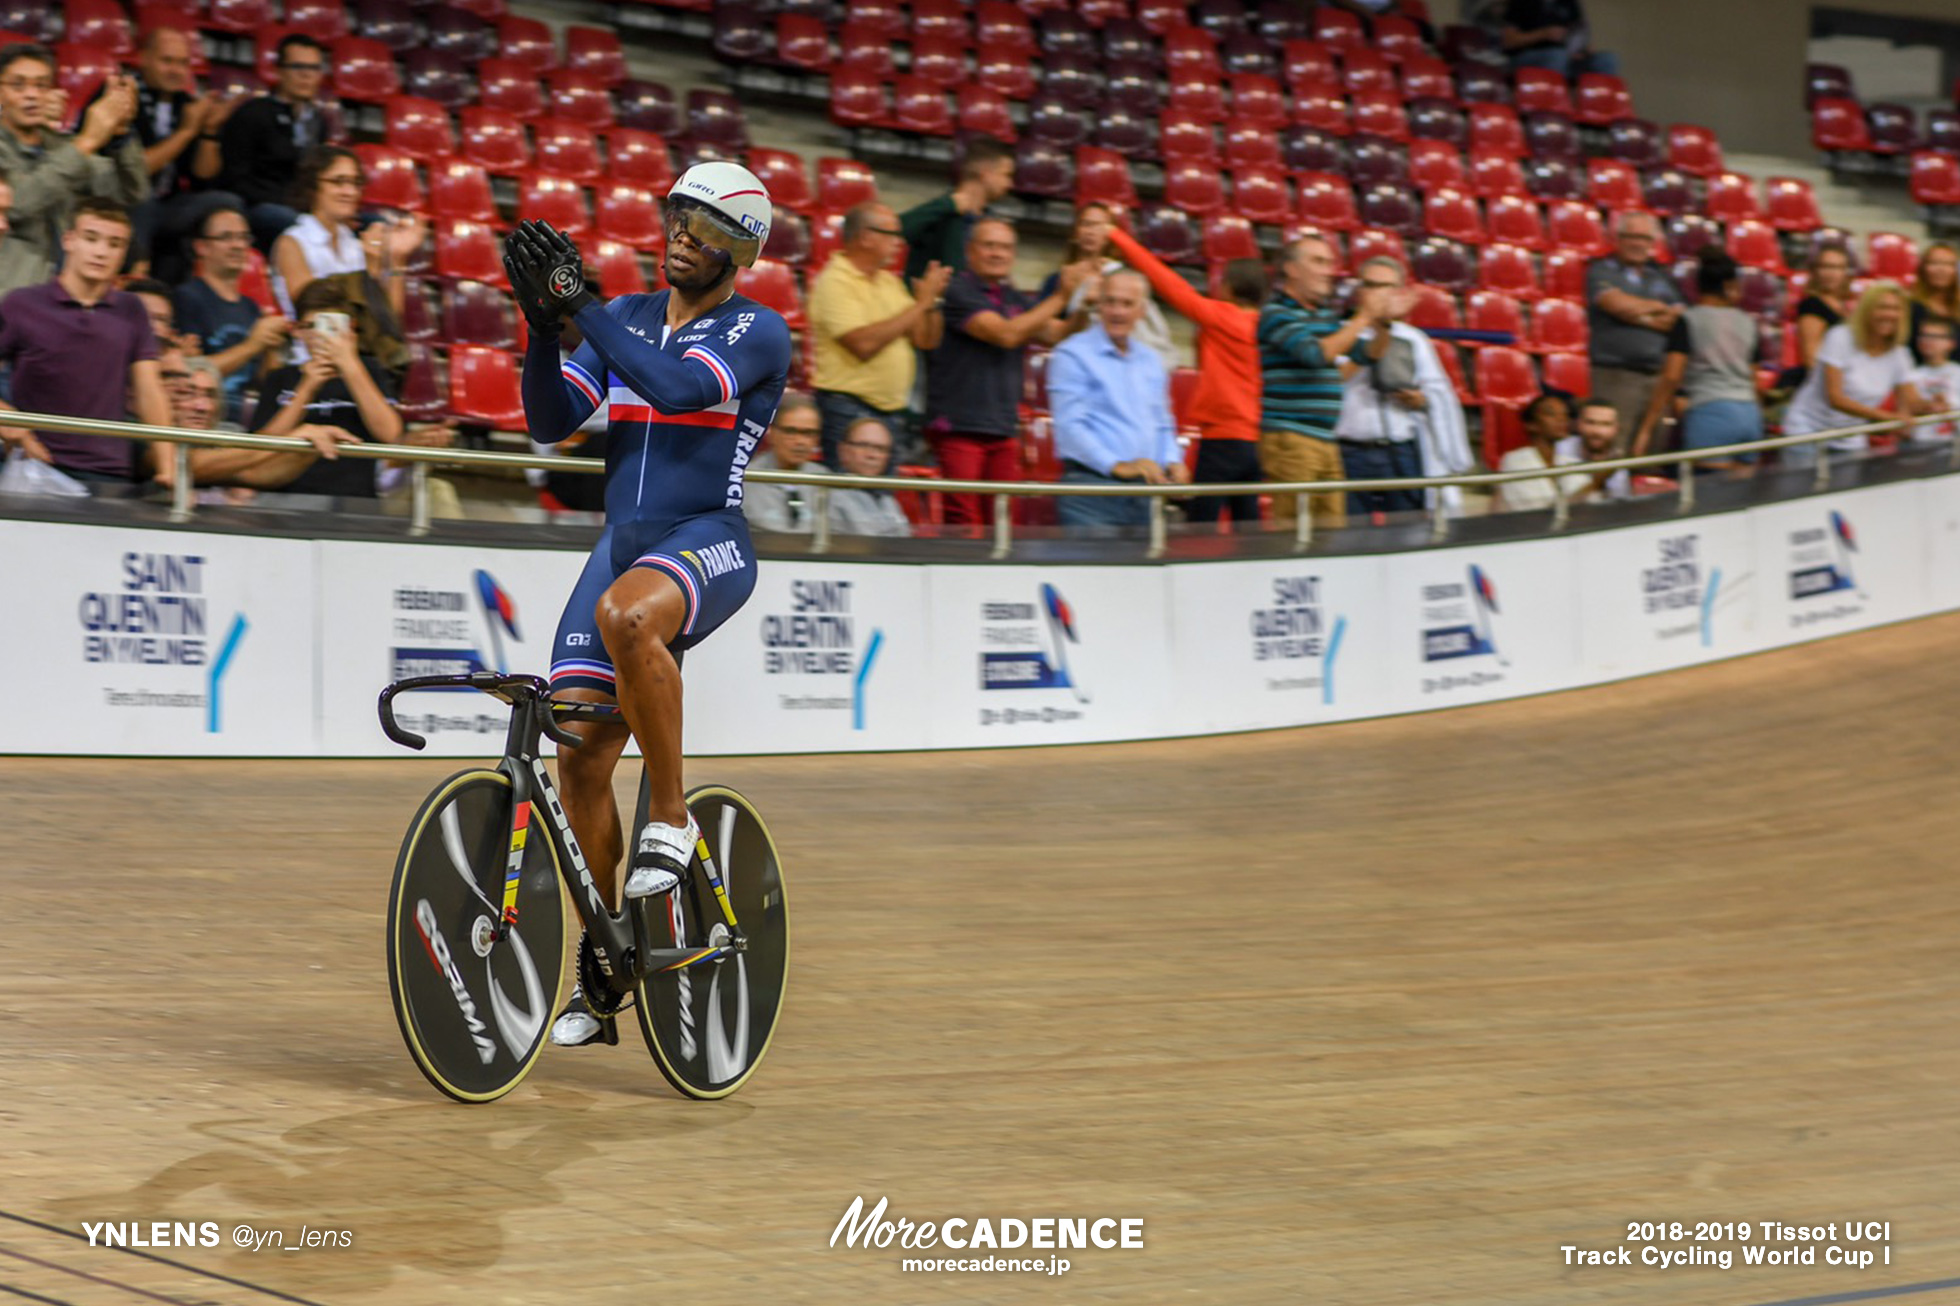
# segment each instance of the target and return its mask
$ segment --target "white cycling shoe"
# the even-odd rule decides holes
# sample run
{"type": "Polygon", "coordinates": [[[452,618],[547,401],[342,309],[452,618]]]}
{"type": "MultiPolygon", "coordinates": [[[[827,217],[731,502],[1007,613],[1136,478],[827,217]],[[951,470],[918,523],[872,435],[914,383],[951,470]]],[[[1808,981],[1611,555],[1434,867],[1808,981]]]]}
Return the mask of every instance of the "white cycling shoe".
{"type": "Polygon", "coordinates": [[[604,1022],[590,1010],[580,989],[575,989],[568,1007],[554,1022],[549,1033],[550,1042],[554,1045],[568,1047],[579,1046],[604,1040],[606,1032],[604,1022]]]}
{"type": "Polygon", "coordinates": [[[687,869],[700,836],[699,826],[690,814],[685,828],[649,821],[641,832],[631,871],[624,888],[624,896],[630,900],[666,894],[678,887],[687,869]]]}

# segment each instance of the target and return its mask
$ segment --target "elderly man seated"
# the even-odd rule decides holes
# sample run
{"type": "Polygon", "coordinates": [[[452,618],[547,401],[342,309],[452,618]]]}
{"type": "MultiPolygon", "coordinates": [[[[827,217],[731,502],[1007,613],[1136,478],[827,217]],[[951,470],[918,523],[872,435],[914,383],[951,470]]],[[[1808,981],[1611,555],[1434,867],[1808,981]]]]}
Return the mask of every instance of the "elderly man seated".
{"type": "MultiPolygon", "coordinates": [[[[1188,484],[1191,478],[1176,439],[1167,376],[1158,354],[1132,338],[1149,300],[1149,285],[1141,274],[1126,269],[1105,276],[1093,325],[1058,345],[1048,361],[1047,380],[1057,453],[1064,465],[1064,484],[1188,484]]],[[[1148,500],[1134,497],[1069,496],[1057,500],[1060,522],[1072,528],[1120,528],[1149,522],[1148,500]]]]}
{"type": "MultiPolygon", "coordinates": [[[[910,523],[890,491],[849,488],[831,489],[828,510],[832,529],[840,533],[907,538],[911,533],[910,523]]],[[[838,471],[848,476],[886,476],[893,452],[893,433],[886,423],[875,417],[859,417],[846,427],[838,444],[838,471]]]]}
{"type": "MultiPolygon", "coordinates": [[[[817,401],[807,393],[792,391],[784,393],[767,436],[767,448],[748,463],[749,470],[800,472],[807,475],[828,473],[829,469],[818,460],[823,419],[817,401]]],[[[749,481],[744,484],[743,512],[753,527],[788,533],[810,533],[814,527],[814,497],[807,486],[749,481]]]]}

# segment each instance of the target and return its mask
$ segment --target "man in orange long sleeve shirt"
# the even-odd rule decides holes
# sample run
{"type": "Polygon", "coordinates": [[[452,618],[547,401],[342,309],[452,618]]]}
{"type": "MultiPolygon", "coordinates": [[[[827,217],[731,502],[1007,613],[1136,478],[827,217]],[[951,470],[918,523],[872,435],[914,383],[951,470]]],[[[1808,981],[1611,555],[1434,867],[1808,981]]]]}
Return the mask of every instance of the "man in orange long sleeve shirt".
{"type": "MultiPolygon", "coordinates": [[[[1263,479],[1258,455],[1262,386],[1261,363],[1257,337],[1260,308],[1269,294],[1266,270],[1257,259],[1236,260],[1226,265],[1225,280],[1230,299],[1215,299],[1200,293],[1119,226],[1110,231],[1110,245],[1131,266],[1144,275],[1166,305],[1198,324],[1197,351],[1198,379],[1191,406],[1202,436],[1193,481],[1200,484],[1251,483],[1263,479]]],[[[1213,522],[1228,504],[1235,523],[1259,521],[1257,495],[1196,498],[1188,505],[1187,515],[1192,521],[1213,522]]]]}

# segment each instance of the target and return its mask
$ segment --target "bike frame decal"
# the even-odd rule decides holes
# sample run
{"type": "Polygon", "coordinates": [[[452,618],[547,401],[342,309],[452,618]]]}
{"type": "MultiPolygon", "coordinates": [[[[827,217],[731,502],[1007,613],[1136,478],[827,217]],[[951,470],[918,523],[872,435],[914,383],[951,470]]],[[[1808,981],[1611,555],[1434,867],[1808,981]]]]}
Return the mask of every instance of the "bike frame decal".
{"type": "Polygon", "coordinates": [[[515,805],[504,889],[502,919],[506,926],[514,925],[518,917],[516,901],[521,875],[521,863],[527,839],[532,804],[527,801],[515,805]]]}

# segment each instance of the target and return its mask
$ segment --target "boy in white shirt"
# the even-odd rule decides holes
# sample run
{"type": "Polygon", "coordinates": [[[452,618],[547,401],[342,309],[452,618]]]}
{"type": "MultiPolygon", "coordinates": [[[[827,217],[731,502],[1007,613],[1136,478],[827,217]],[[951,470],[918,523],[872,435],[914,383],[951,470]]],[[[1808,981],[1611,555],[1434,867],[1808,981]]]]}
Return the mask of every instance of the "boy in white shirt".
{"type": "MultiPolygon", "coordinates": [[[[1954,324],[1945,318],[1929,317],[1922,322],[1916,341],[1923,361],[1910,373],[1908,378],[1923,400],[1923,411],[1933,413],[1960,409],[1960,364],[1953,361],[1956,340],[1954,324]]],[[[1949,421],[1913,428],[1913,439],[1923,441],[1949,441],[1955,438],[1956,422],[1949,421]]]]}

